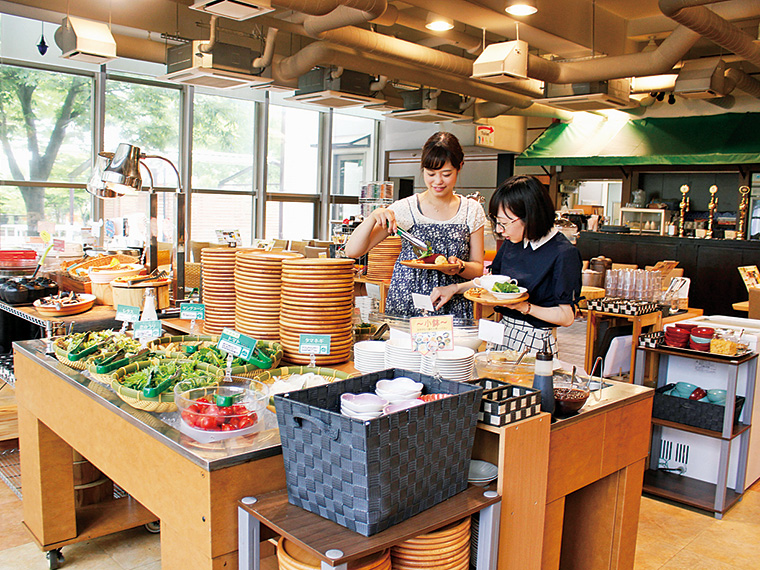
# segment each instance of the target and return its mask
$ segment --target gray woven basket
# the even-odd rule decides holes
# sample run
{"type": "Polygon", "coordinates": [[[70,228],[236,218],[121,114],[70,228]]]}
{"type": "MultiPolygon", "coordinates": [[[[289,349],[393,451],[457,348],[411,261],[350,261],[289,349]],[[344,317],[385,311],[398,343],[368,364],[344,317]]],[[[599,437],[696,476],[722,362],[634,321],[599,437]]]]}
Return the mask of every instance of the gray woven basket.
{"type": "Polygon", "coordinates": [[[274,397],[283,450],[289,502],[366,536],[372,535],[413,516],[466,489],[477,417],[482,393],[481,387],[435,378],[415,372],[391,369],[274,397]],[[367,421],[353,419],[340,415],[340,396],[344,393],[374,392],[376,381],[406,376],[424,384],[423,393],[447,393],[453,396],[367,421]]]}

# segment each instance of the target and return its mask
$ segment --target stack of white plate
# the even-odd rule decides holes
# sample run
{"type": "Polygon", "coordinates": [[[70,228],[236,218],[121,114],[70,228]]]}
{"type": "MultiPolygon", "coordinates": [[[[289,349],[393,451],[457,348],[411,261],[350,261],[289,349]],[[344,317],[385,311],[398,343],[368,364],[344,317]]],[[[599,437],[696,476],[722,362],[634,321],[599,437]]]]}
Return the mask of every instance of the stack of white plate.
{"type": "Polygon", "coordinates": [[[485,486],[497,479],[498,475],[498,467],[491,463],[479,460],[471,460],[468,477],[468,482],[478,486],[485,486]]]}
{"type": "Polygon", "coordinates": [[[412,350],[410,340],[391,339],[385,342],[385,368],[396,368],[417,372],[421,371],[422,355],[412,350]]]}
{"type": "MultiPolygon", "coordinates": [[[[438,352],[435,358],[435,367],[440,376],[447,380],[460,381],[469,381],[472,377],[475,351],[470,348],[459,346],[450,351],[446,351],[438,352]]],[[[434,375],[433,358],[427,355],[422,358],[421,368],[420,371],[425,374],[434,375]]]]}
{"type": "Polygon", "coordinates": [[[354,344],[354,367],[362,373],[370,373],[385,369],[385,342],[381,341],[362,341],[354,344]]]}

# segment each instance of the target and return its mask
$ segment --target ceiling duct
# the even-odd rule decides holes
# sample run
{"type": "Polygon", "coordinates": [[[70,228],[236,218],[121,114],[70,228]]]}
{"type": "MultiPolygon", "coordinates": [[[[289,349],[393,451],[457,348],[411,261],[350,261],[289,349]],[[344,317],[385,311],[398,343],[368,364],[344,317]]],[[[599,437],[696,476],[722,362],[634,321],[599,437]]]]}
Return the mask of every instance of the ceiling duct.
{"type": "Polygon", "coordinates": [[[95,64],[103,64],[116,58],[116,42],[107,24],[84,19],[78,17],[68,16],[63,19],[62,24],[55,32],[54,38],[62,53],[63,58],[95,64]]]}
{"type": "Polygon", "coordinates": [[[673,89],[674,94],[687,98],[700,99],[709,99],[723,96],[727,94],[725,78],[725,63],[720,57],[686,61],[680,70],[673,89]]]}
{"type": "Polygon", "coordinates": [[[463,97],[457,93],[426,88],[416,90],[401,93],[404,103],[404,110],[393,111],[387,114],[388,117],[426,123],[448,121],[462,118],[462,109],[463,97]]]}
{"type": "Polygon", "coordinates": [[[338,108],[364,105],[368,103],[379,103],[383,101],[375,97],[371,87],[374,78],[368,74],[340,68],[317,67],[298,78],[298,88],[294,96],[289,98],[290,100],[338,108]]]}
{"type": "Polygon", "coordinates": [[[238,21],[246,20],[273,11],[270,0],[259,0],[255,2],[250,2],[246,0],[197,0],[190,8],[195,10],[238,21]]]}
{"type": "Polygon", "coordinates": [[[545,90],[547,98],[534,100],[538,102],[570,111],[588,111],[618,109],[637,106],[637,102],[630,100],[630,83],[628,79],[615,79],[615,80],[568,84],[546,84],[545,90]]]}
{"type": "Polygon", "coordinates": [[[487,46],[483,52],[473,63],[472,77],[494,83],[503,83],[527,78],[528,66],[528,43],[519,39],[513,41],[497,43],[487,46]]]}
{"type": "Polygon", "coordinates": [[[254,59],[260,55],[246,47],[222,43],[217,41],[208,53],[202,52],[200,47],[204,40],[197,40],[167,49],[167,74],[158,78],[182,84],[225,89],[269,83],[273,80],[252,73],[254,59]]]}

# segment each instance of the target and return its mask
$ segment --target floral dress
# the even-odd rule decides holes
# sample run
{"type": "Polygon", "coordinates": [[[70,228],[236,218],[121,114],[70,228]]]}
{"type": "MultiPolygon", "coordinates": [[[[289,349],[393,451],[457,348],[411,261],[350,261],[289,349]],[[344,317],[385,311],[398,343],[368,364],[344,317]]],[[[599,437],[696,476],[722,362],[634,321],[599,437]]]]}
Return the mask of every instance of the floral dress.
{"type": "MultiPolygon", "coordinates": [[[[475,201],[461,197],[459,211],[450,221],[429,223],[421,213],[418,206],[417,194],[393,205],[396,212],[400,208],[404,215],[396,215],[399,226],[426,242],[430,243],[434,252],[448,257],[453,256],[463,260],[469,260],[470,252],[470,234],[484,224],[485,216],[480,205],[475,201]],[[405,229],[404,218],[409,218],[412,225],[405,229]]],[[[402,240],[402,250],[395,264],[391,282],[386,299],[385,310],[386,314],[396,316],[409,317],[422,315],[422,311],[414,307],[411,294],[415,293],[429,295],[434,287],[444,286],[465,281],[462,277],[456,275],[452,276],[433,269],[410,267],[400,264],[402,260],[417,259],[412,247],[407,241],[402,240]]],[[[452,315],[456,318],[471,319],[473,314],[472,303],[461,295],[455,295],[450,301],[433,314],[452,315]]]]}

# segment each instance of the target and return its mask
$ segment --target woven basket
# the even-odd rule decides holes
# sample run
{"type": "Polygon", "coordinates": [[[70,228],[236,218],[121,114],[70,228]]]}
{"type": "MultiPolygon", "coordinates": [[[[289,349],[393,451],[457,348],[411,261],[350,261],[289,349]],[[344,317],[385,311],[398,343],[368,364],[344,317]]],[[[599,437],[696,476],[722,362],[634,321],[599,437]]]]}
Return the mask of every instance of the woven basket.
{"type": "Polygon", "coordinates": [[[68,264],[65,267],[68,274],[71,278],[82,281],[90,281],[89,276],[80,276],[72,273],[71,268],[82,269],[88,269],[92,267],[99,267],[110,264],[115,259],[121,263],[136,263],[140,260],[134,257],[121,254],[117,254],[113,255],[104,255],[90,258],[83,262],[76,262],[68,264]]]}
{"type": "MultiPolygon", "coordinates": [[[[154,359],[133,363],[117,370],[113,373],[111,387],[123,401],[135,408],[154,413],[172,412],[178,410],[174,400],[174,394],[172,390],[168,390],[152,398],[145,397],[141,390],[137,390],[123,386],[120,381],[128,375],[163,361],[154,359]]],[[[221,370],[210,365],[196,362],[194,367],[199,370],[205,370],[220,379],[222,375],[221,370]]],[[[176,362],[178,359],[170,359],[176,362]]]]}
{"type": "MultiPolygon", "coordinates": [[[[96,381],[107,386],[111,386],[114,376],[113,378],[114,371],[107,373],[98,373],[96,366],[93,362],[93,359],[88,359],[87,373],[96,381]]],[[[107,352],[98,356],[107,357],[116,354],[113,352],[107,352]]],[[[143,359],[139,360],[149,360],[149,353],[146,353],[143,359]]],[[[153,360],[156,361],[155,357],[153,360]]]]}
{"type": "MultiPolygon", "coordinates": [[[[210,335],[182,335],[180,336],[165,336],[154,340],[147,346],[156,352],[170,358],[189,358],[184,353],[169,352],[160,347],[172,343],[191,343],[203,341],[218,342],[220,336],[210,335]]],[[[231,374],[234,376],[239,376],[251,378],[256,378],[267,370],[259,368],[252,364],[249,365],[232,367],[231,374]]],[[[283,350],[280,344],[272,341],[258,340],[257,345],[269,349],[275,349],[275,353],[273,357],[272,368],[277,367],[281,361],[283,356],[283,350]]]]}
{"type": "Polygon", "coordinates": [[[343,380],[358,375],[340,371],[335,369],[328,368],[296,366],[278,368],[261,372],[255,379],[266,384],[273,384],[275,376],[285,379],[294,374],[302,374],[311,373],[323,376],[328,379],[330,383],[336,380],[343,380]]]}
{"type": "MultiPolygon", "coordinates": [[[[54,344],[53,346],[55,355],[58,360],[65,365],[78,370],[84,370],[88,367],[89,363],[89,358],[85,358],[77,361],[72,361],[68,359],[69,351],[67,351],[54,344]]],[[[97,356],[96,352],[93,356],[97,356]]]]}

